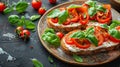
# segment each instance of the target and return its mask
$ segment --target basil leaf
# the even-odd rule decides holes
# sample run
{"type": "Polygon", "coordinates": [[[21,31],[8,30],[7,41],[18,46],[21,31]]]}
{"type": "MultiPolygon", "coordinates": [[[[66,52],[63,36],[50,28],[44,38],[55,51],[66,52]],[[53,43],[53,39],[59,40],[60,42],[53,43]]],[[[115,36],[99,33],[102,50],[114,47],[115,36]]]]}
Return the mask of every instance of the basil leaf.
{"type": "Polygon", "coordinates": [[[68,16],[68,12],[65,10],[63,11],[62,11],[58,17],[59,20],[58,23],[61,24],[65,22],[68,16]]]}
{"type": "Polygon", "coordinates": [[[109,29],[109,26],[107,24],[104,24],[100,25],[102,28],[109,29]]]}
{"type": "Polygon", "coordinates": [[[85,36],[87,36],[94,33],[94,28],[92,27],[90,28],[89,28],[84,32],[85,34],[85,36]]]}
{"type": "Polygon", "coordinates": [[[71,4],[71,5],[67,7],[67,9],[72,8],[77,8],[81,7],[81,5],[71,4]]]}
{"type": "Polygon", "coordinates": [[[5,14],[9,13],[13,11],[13,7],[6,7],[8,8],[4,9],[3,13],[4,11],[4,15],[5,14]]]}
{"type": "MultiPolygon", "coordinates": [[[[53,30],[51,34],[51,30],[45,30],[45,31],[42,35],[42,39],[47,42],[51,45],[55,46],[59,46],[60,44],[60,39],[54,32],[53,34],[53,30]]],[[[50,27],[50,29],[51,29],[51,28],[50,27]]]]}
{"type": "Polygon", "coordinates": [[[107,12],[106,11],[106,10],[103,6],[99,5],[98,5],[96,9],[99,11],[107,12]]]}
{"type": "Polygon", "coordinates": [[[84,2],[87,4],[91,7],[95,7],[96,5],[96,1],[88,0],[90,1],[84,2]]]}
{"type": "Polygon", "coordinates": [[[53,63],[54,62],[52,58],[49,56],[48,59],[50,63],[53,63]]]}
{"type": "Polygon", "coordinates": [[[120,25],[120,21],[116,20],[112,20],[112,24],[110,25],[109,29],[112,29],[119,25],[120,25]]]}
{"type": "Polygon", "coordinates": [[[24,12],[27,8],[28,7],[28,3],[25,1],[19,1],[18,3],[17,1],[16,7],[16,11],[18,11],[20,13],[24,12]]]}
{"type": "Polygon", "coordinates": [[[120,32],[119,31],[115,29],[112,29],[108,31],[110,35],[118,39],[120,39],[120,32]]]}
{"type": "Polygon", "coordinates": [[[32,21],[26,20],[25,21],[25,27],[28,29],[33,29],[31,30],[35,29],[36,26],[35,25],[32,21]]]}
{"type": "Polygon", "coordinates": [[[73,57],[75,61],[79,62],[83,62],[83,59],[81,57],[74,54],[73,57]]]}
{"type": "Polygon", "coordinates": [[[54,9],[56,10],[53,10],[49,13],[47,17],[50,18],[54,18],[59,16],[61,12],[60,11],[59,9],[54,9]]]}
{"type": "Polygon", "coordinates": [[[48,33],[49,32],[54,34],[55,33],[54,29],[50,28],[46,28],[44,33],[48,33]]]}
{"type": "Polygon", "coordinates": [[[86,38],[96,46],[98,46],[98,41],[94,35],[88,35],[86,38]]]}
{"type": "Polygon", "coordinates": [[[34,67],[43,67],[43,64],[39,61],[36,59],[32,59],[32,61],[34,65],[34,67]]]}
{"type": "Polygon", "coordinates": [[[19,20],[19,16],[17,15],[10,15],[8,18],[8,19],[10,23],[10,24],[15,25],[17,24],[19,20]]]}
{"type": "Polygon", "coordinates": [[[24,26],[24,21],[23,23],[20,19],[19,22],[15,25],[20,26],[24,26]]]}
{"type": "Polygon", "coordinates": [[[88,14],[92,17],[93,16],[97,13],[97,11],[95,7],[90,7],[88,10],[88,14]]]}
{"type": "Polygon", "coordinates": [[[40,18],[40,15],[32,15],[30,18],[31,21],[34,21],[40,18]]]}
{"type": "Polygon", "coordinates": [[[80,31],[76,32],[70,35],[71,38],[76,38],[80,39],[81,38],[85,38],[84,32],[80,31]]]}

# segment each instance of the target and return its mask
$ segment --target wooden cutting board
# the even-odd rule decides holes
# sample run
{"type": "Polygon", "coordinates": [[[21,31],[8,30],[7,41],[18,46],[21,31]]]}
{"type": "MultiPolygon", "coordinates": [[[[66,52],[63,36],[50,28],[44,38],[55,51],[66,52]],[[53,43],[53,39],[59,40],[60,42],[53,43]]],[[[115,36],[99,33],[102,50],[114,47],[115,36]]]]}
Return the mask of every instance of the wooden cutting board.
{"type": "MultiPolygon", "coordinates": [[[[43,32],[47,27],[46,20],[47,15],[51,10],[62,7],[65,7],[71,4],[82,4],[86,1],[82,0],[77,1],[67,2],[56,6],[48,10],[41,18],[38,24],[38,27],[37,27],[39,38],[42,43],[42,44],[48,52],[49,52],[57,58],[67,63],[79,65],[83,65],[88,66],[98,65],[102,64],[107,63],[115,59],[120,56],[120,50],[115,50],[107,52],[104,52],[92,55],[86,56],[80,56],[83,58],[84,62],[80,63],[81,62],[76,62],[73,58],[73,57],[64,53],[61,49],[61,47],[56,48],[49,46],[48,45],[48,44],[41,39],[41,36],[43,32]]],[[[113,9],[111,10],[112,12],[113,19],[118,19],[120,15],[118,12],[113,9]]]]}

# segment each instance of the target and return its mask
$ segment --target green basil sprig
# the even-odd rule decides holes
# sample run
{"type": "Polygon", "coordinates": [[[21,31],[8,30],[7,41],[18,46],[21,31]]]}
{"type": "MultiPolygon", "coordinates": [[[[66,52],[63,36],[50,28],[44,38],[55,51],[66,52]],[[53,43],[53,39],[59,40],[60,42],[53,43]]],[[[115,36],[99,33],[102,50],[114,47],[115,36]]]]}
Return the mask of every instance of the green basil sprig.
{"type": "Polygon", "coordinates": [[[36,59],[32,59],[32,63],[34,64],[34,67],[44,67],[42,63],[36,59]]]}
{"type": "Polygon", "coordinates": [[[22,26],[27,28],[28,29],[34,30],[36,26],[35,25],[32,21],[28,20],[26,20],[26,19],[23,15],[21,18],[17,15],[10,15],[8,18],[10,24],[17,26],[22,26]]]}
{"type": "Polygon", "coordinates": [[[49,56],[48,55],[48,60],[51,64],[52,63],[54,62],[52,58],[49,56]]]}
{"type": "Polygon", "coordinates": [[[31,21],[34,21],[40,18],[42,16],[38,15],[32,15],[30,18],[31,21]]]}
{"type": "Polygon", "coordinates": [[[116,30],[115,28],[120,25],[120,21],[116,20],[112,20],[111,25],[109,26],[106,24],[101,25],[102,28],[108,29],[108,32],[109,34],[117,39],[120,39],[120,31],[116,30]]]}
{"type": "Polygon", "coordinates": [[[65,22],[68,16],[68,11],[66,10],[61,11],[58,9],[56,9],[52,11],[48,14],[47,18],[48,17],[49,18],[53,18],[58,17],[59,20],[58,23],[61,24],[65,22]]]}
{"type": "Polygon", "coordinates": [[[16,11],[20,13],[24,12],[28,6],[28,3],[25,1],[19,1],[18,3],[17,1],[16,7],[16,11]]]}
{"type": "Polygon", "coordinates": [[[88,10],[88,15],[89,13],[90,17],[92,17],[99,11],[106,12],[106,9],[101,5],[97,5],[97,2],[95,1],[90,0],[86,2],[84,2],[90,6],[90,8],[88,10]]]}
{"type": "Polygon", "coordinates": [[[56,35],[54,30],[51,28],[47,28],[42,35],[42,39],[47,42],[51,45],[55,46],[59,46],[60,44],[60,38],[56,35]]]}
{"type": "Polygon", "coordinates": [[[12,3],[12,5],[8,4],[7,8],[4,10],[4,14],[7,14],[15,10],[20,13],[24,12],[27,8],[28,6],[28,2],[24,0],[21,0],[16,3],[12,3]]]}
{"type": "Polygon", "coordinates": [[[59,20],[58,23],[61,24],[65,22],[68,16],[68,12],[65,10],[63,11],[62,11],[58,17],[59,20]]]}
{"type": "Polygon", "coordinates": [[[91,7],[95,7],[97,3],[96,1],[89,0],[84,3],[87,4],[91,7]]]}
{"type": "Polygon", "coordinates": [[[73,38],[82,39],[80,38],[85,38],[89,40],[91,42],[96,46],[98,46],[98,41],[96,37],[95,37],[93,33],[94,33],[94,28],[90,27],[92,28],[89,28],[85,31],[79,31],[74,33],[69,37],[73,38]]]}
{"type": "Polygon", "coordinates": [[[79,56],[74,54],[73,57],[75,61],[79,62],[83,62],[83,59],[79,56]]]}

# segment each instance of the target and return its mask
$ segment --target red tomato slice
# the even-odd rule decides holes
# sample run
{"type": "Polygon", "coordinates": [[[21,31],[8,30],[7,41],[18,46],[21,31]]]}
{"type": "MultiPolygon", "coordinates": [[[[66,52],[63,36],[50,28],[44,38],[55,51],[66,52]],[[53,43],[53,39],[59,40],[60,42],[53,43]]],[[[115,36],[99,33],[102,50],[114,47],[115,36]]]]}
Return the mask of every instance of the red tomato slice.
{"type": "Polygon", "coordinates": [[[120,31],[120,26],[118,26],[117,25],[116,30],[120,31]]]}
{"type": "Polygon", "coordinates": [[[58,18],[51,18],[51,20],[53,23],[57,23],[58,22],[58,18]]]}
{"type": "Polygon", "coordinates": [[[70,39],[68,36],[66,37],[65,38],[65,42],[70,45],[73,45],[74,43],[71,37],[70,39]]]}
{"type": "Polygon", "coordinates": [[[91,43],[86,39],[82,40],[82,43],[79,43],[75,40],[77,39],[72,38],[74,39],[72,39],[74,43],[76,46],[76,47],[80,48],[85,49],[89,48],[91,43]],[[85,44],[82,44],[83,43],[85,44]]]}
{"type": "Polygon", "coordinates": [[[113,42],[117,43],[120,42],[120,40],[117,39],[112,36],[110,36],[109,39],[113,42]]]}
{"type": "Polygon", "coordinates": [[[106,23],[110,22],[111,18],[112,20],[111,11],[107,11],[109,12],[104,15],[106,18],[103,19],[102,17],[103,15],[102,16],[98,14],[100,14],[101,13],[97,13],[97,21],[101,23],[106,23]]]}
{"type": "Polygon", "coordinates": [[[64,34],[61,32],[57,32],[56,34],[61,40],[63,38],[64,34]]]}
{"type": "Polygon", "coordinates": [[[111,5],[109,4],[104,4],[103,7],[109,10],[111,10],[111,5]]]}
{"type": "Polygon", "coordinates": [[[69,17],[66,22],[63,23],[63,25],[68,25],[72,22],[71,21],[69,17]]]}
{"type": "Polygon", "coordinates": [[[72,21],[70,22],[78,22],[79,21],[79,17],[77,16],[76,16],[70,20],[72,21]]]}
{"type": "Polygon", "coordinates": [[[86,25],[89,21],[89,17],[88,13],[84,13],[86,14],[86,18],[82,18],[84,17],[80,14],[80,22],[82,25],[86,25]]]}
{"type": "Polygon", "coordinates": [[[77,11],[81,13],[85,13],[88,12],[88,7],[84,6],[83,6],[79,8],[77,8],[77,11]]]}
{"type": "Polygon", "coordinates": [[[95,36],[97,37],[98,41],[98,46],[101,46],[103,44],[104,40],[104,38],[102,34],[96,34],[95,36]]]}

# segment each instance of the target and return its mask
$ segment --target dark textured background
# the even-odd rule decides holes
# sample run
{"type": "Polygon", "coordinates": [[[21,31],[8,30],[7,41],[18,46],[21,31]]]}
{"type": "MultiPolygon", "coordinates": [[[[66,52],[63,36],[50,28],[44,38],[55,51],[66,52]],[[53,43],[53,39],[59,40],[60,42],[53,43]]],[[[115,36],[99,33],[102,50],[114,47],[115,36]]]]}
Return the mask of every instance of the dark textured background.
{"type": "MultiPolygon", "coordinates": [[[[6,60],[7,56],[3,54],[4,55],[0,55],[0,67],[33,67],[33,65],[30,59],[32,58],[36,58],[37,59],[43,63],[44,67],[54,67],[54,64],[49,63],[48,58],[47,60],[48,56],[51,56],[53,58],[54,62],[56,65],[56,67],[78,67],[70,64],[68,64],[63,62],[57,59],[53,56],[49,54],[43,46],[42,46],[40,41],[38,37],[37,31],[31,34],[30,41],[26,43],[27,42],[24,42],[20,39],[16,38],[12,38],[4,37],[3,34],[9,33],[13,33],[11,34],[15,35],[15,32],[14,31],[16,27],[12,26],[8,23],[8,19],[7,19],[9,15],[14,14],[20,15],[21,17],[21,15],[15,12],[13,12],[11,13],[6,15],[2,14],[0,14],[0,47],[4,48],[2,49],[4,50],[13,56],[16,57],[16,61],[12,62],[7,62],[6,60]],[[35,47],[32,49],[29,47],[31,46],[35,47]]],[[[120,67],[120,58],[117,59],[109,63],[99,66],[100,67],[120,67]]],[[[43,6],[47,8],[48,9],[58,4],[63,3],[67,1],[69,0],[57,0],[57,4],[53,5],[49,4],[48,1],[49,0],[42,0],[43,4],[43,6]]],[[[30,5],[27,10],[25,14],[22,15],[28,15],[30,16],[34,14],[37,14],[37,11],[34,10],[31,6],[32,5],[30,5]]],[[[109,0],[97,0],[103,3],[109,3],[109,0]]],[[[37,26],[38,21],[36,21],[35,23],[37,26]]],[[[11,1],[15,1],[15,2],[18,0],[9,0],[11,1]]],[[[28,0],[28,2],[31,2],[31,0],[28,0]]],[[[83,66],[78,66],[81,67],[83,66]]]]}

